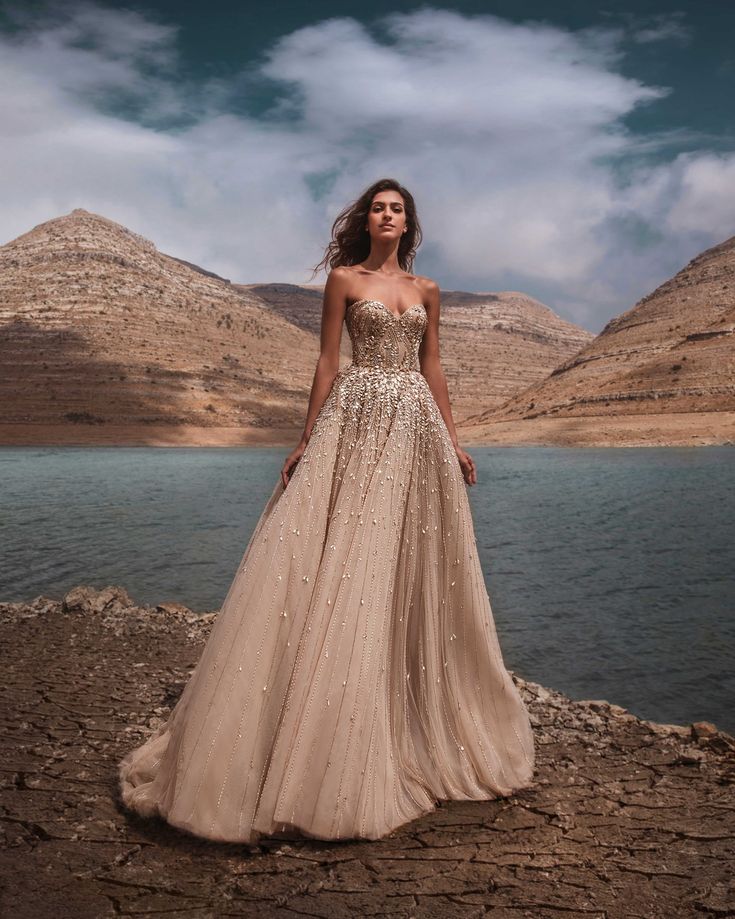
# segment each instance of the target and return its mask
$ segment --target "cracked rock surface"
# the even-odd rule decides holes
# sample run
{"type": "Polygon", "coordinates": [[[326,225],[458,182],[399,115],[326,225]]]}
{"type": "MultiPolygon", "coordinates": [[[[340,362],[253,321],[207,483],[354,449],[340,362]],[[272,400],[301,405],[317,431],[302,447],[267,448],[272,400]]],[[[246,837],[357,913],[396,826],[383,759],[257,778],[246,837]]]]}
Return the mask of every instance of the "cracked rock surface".
{"type": "Polygon", "coordinates": [[[436,811],[377,841],[262,840],[258,846],[212,843],[177,831],[158,819],[142,820],[120,807],[117,788],[117,761],[168,716],[201,652],[216,613],[198,615],[177,604],[137,607],[120,587],[97,589],[79,586],[61,600],[40,597],[28,604],[0,604],[2,659],[1,915],[19,919],[137,916],[204,917],[325,917],[383,916],[424,919],[493,915],[493,919],[563,917],[654,919],[735,916],[735,740],[704,721],[687,727],[650,723],[607,701],[576,701],[514,675],[532,716],[537,747],[536,785],[509,798],[480,802],[443,802],[436,811]]]}

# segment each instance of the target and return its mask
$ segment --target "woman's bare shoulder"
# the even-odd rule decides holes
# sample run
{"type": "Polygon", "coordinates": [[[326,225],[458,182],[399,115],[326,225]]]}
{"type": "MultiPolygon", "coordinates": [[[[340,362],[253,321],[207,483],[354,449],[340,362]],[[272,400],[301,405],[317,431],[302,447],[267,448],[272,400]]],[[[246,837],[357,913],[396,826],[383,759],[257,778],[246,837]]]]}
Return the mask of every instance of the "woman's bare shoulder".
{"type": "Polygon", "coordinates": [[[352,272],[345,266],[336,266],[328,273],[325,285],[325,293],[337,291],[344,293],[352,281],[352,272]]]}
{"type": "Polygon", "coordinates": [[[332,268],[329,273],[329,276],[333,276],[338,279],[343,278],[350,276],[353,272],[350,266],[343,265],[332,268]]]}
{"type": "Polygon", "coordinates": [[[426,276],[416,275],[415,278],[415,282],[419,287],[424,295],[427,296],[438,295],[440,289],[437,283],[433,279],[426,276]]]}

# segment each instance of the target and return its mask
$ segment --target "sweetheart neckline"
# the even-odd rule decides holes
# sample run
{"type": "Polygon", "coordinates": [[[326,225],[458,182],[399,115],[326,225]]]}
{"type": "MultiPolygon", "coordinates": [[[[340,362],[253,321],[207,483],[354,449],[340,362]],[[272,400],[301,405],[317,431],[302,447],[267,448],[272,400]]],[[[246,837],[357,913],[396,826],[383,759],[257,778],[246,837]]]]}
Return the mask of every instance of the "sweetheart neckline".
{"type": "Polygon", "coordinates": [[[383,307],[396,321],[400,321],[408,312],[418,306],[422,307],[425,311],[426,309],[423,303],[419,303],[413,304],[399,314],[395,313],[388,308],[386,304],[379,300],[371,298],[363,298],[352,302],[347,309],[351,309],[358,304],[363,303],[376,303],[383,307]]]}

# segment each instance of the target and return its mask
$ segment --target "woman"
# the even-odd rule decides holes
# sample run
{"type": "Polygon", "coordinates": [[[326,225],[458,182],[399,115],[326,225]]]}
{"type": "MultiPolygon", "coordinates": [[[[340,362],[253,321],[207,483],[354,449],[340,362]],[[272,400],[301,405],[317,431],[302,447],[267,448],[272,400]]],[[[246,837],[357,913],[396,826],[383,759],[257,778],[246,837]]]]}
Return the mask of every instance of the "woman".
{"type": "Polygon", "coordinates": [[[168,721],[119,764],[123,804],[145,816],[159,814],[176,827],[213,840],[254,842],[262,835],[304,835],[324,839],[377,838],[435,808],[438,799],[488,799],[507,795],[532,783],[535,750],[528,715],[501,656],[477,550],[465,484],[476,483],[475,464],[458,443],[439,357],[439,289],[433,281],[410,273],[420,230],[412,195],[391,178],[373,184],[337,218],[324,260],[332,266],[324,290],[321,344],[302,440],[284,463],[281,476],[260,517],[198,663],[168,721]],[[353,341],[353,362],[339,372],[339,347],[343,320],[353,341]]]}

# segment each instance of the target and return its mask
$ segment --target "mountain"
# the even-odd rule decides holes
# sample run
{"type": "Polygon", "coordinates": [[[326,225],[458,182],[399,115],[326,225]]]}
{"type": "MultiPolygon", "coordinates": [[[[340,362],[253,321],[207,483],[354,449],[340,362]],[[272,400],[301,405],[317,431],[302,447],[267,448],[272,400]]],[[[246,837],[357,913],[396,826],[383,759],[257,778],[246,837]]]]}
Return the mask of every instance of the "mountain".
{"type": "Polygon", "coordinates": [[[546,378],[511,397],[499,410],[485,411],[472,420],[476,423],[547,418],[612,418],[616,416],[735,412],[735,236],[697,256],[675,275],[625,313],[610,321],[598,336],[569,359],[557,366],[546,378]]]}
{"type": "Polygon", "coordinates": [[[561,318],[540,302],[520,292],[470,293],[459,291],[442,292],[441,344],[442,362],[457,416],[461,422],[475,414],[478,406],[488,406],[489,410],[505,402],[509,396],[533,382],[546,376],[551,369],[575,353],[593,337],[591,333],[561,318]]]}
{"type": "MultiPolygon", "coordinates": [[[[441,291],[440,333],[441,358],[448,384],[454,418],[458,423],[482,409],[492,409],[506,401],[510,395],[547,375],[558,364],[577,352],[594,337],[592,333],[560,318],[543,304],[524,294],[516,292],[473,293],[460,291],[441,291]]],[[[275,313],[318,336],[322,310],[322,289],[274,283],[270,284],[232,285],[238,290],[257,295],[275,313]]],[[[350,353],[349,340],[345,331],[341,348],[346,356],[350,353]]]]}
{"type": "MultiPolygon", "coordinates": [[[[241,284],[233,283],[232,288],[246,296],[255,297],[272,312],[290,323],[314,336],[315,341],[319,341],[320,335],[323,293],[323,287],[280,283],[241,284]]],[[[350,339],[345,326],[343,324],[340,348],[340,363],[343,367],[350,361],[352,351],[350,339]]]]}
{"type": "Polygon", "coordinates": [[[240,437],[245,430],[295,429],[303,423],[305,394],[310,386],[318,351],[316,338],[276,315],[254,296],[235,292],[229,282],[203,269],[159,252],[152,242],[112,221],[79,208],[67,215],[47,221],[0,248],[0,437],[7,442],[104,442],[108,437],[139,442],[179,442],[183,429],[226,429],[240,437]]]}
{"type": "MultiPolygon", "coordinates": [[[[112,220],[78,208],[69,214],[44,222],[0,248],[0,442],[17,444],[96,443],[177,444],[294,443],[303,425],[319,347],[322,288],[287,284],[235,284],[197,265],[159,251],[152,242],[112,220]]],[[[472,293],[449,291],[442,293],[442,357],[456,421],[505,403],[510,395],[540,379],[586,344],[592,334],[562,320],[544,305],[520,293],[472,293]]],[[[345,329],[342,344],[342,365],[350,360],[351,346],[345,329]]]]}

